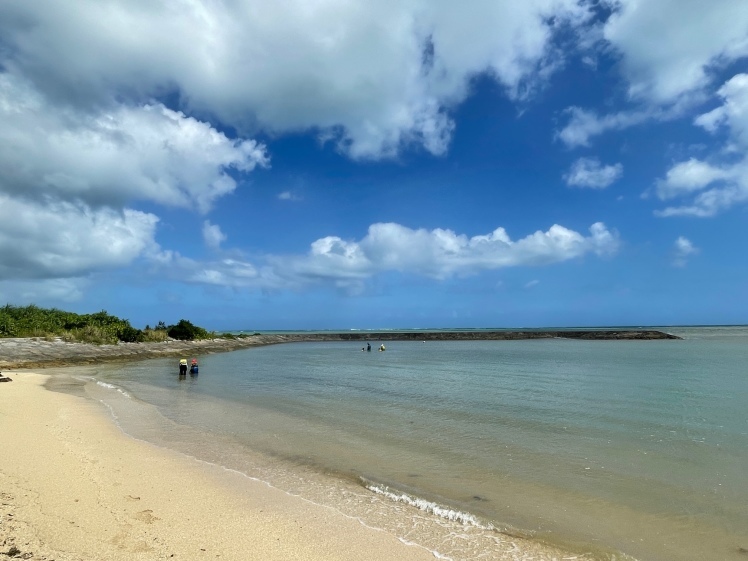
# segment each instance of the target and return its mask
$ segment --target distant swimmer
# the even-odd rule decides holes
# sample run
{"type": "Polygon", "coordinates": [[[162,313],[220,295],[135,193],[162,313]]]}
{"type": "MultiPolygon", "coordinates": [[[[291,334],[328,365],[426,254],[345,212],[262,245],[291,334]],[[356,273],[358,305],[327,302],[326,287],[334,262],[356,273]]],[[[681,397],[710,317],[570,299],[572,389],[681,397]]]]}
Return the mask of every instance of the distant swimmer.
{"type": "Polygon", "coordinates": [[[384,344],[381,344],[378,350],[381,352],[386,350],[384,344]]]}
{"type": "Polygon", "coordinates": [[[187,370],[187,360],[185,359],[181,359],[179,363],[179,375],[182,376],[186,376],[187,370]]]}
{"type": "Polygon", "coordinates": [[[370,343],[367,343],[367,347],[366,348],[367,352],[370,352],[371,351],[371,347],[370,343]]]}

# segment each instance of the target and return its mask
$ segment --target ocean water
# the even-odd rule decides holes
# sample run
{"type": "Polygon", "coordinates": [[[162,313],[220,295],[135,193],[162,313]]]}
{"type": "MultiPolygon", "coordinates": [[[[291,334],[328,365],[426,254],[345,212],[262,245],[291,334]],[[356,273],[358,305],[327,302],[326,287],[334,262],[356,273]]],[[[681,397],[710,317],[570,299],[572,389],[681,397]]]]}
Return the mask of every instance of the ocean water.
{"type": "Polygon", "coordinates": [[[83,394],[106,405],[125,433],[214,463],[340,511],[433,551],[438,558],[461,560],[494,559],[637,559],[641,561],[748,560],[748,327],[660,328],[684,339],[660,341],[576,341],[560,339],[524,341],[386,342],[386,352],[376,352],[379,343],[372,339],[372,352],[362,352],[358,342],[290,343],[198,357],[201,374],[179,380],[175,358],[80,370],[74,381],[61,376],[50,387],[83,394]]]}

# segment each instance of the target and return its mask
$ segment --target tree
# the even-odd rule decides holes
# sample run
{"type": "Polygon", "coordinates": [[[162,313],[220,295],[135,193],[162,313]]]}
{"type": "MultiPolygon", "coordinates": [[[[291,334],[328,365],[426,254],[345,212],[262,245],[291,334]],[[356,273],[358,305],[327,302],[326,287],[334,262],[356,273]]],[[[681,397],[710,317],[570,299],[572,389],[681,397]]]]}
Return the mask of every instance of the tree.
{"type": "Polygon", "coordinates": [[[180,340],[186,340],[203,339],[208,337],[208,332],[204,329],[194,325],[187,320],[182,319],[177,324],[170,327],[168,331],[169,337],[180,340]]]}

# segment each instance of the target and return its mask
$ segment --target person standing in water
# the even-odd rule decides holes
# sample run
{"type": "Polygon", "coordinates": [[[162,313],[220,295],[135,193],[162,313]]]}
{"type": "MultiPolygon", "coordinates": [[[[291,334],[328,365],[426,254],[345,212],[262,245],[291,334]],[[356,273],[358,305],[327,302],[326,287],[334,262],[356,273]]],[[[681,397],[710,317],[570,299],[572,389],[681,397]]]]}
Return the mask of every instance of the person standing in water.
{"type": "Polygon", "coordinates": [[[370,343],[367,342],[367,349],[366,347],[367,352],[370,352],[371,351],[371,347],[370,343]]]}
{"type": "Polygon", "coordinates": [[[182,376],[186,376],[187,370],[187,360],[185,359],[181,359],[179,363],[179,375],[182,376]]]}

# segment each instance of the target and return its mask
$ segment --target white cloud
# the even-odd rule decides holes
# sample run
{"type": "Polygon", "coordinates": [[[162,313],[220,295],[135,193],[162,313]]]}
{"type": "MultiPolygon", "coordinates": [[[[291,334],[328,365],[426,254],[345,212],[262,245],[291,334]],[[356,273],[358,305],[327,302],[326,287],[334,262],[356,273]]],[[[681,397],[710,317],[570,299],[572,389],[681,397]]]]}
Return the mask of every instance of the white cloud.
{"type": "Polygon", "coordinates": [[[290,191],[284,191],[279,194],[278,197],[279,200],[288,201],[298,201],[302,200],[302,197],[290,191]]]}
{"type": "Polygon", "coordinates": [[[119,268],[131,263],[154,245],[155,228],[158,220],[154,215],[127,209],[121,212],[108,209],[93,209],[81,203],[47,201],[40,203],[13,198],[0,194],[0,279],[44,279],[73,277],[85,275],[91,272],[119,268]]]}
{"type": "Polygon", "coordinates": [[[132,105],[169,92],[177,95],[185,110],[214,117],[244,133],[261,128],[268,132],[317,130],[355,158],[393,157],[404,144],[417,143],[436,155],[445,152],[455,125],[445,111],[466,98],[471,78],[484,71],[495,78],[512,98],[522,98],[564,62],[561,54],[550,45],[555,30],[567,23],[576,29],[589,18],[588,5],[576,0],[529,0],[522,2],[474,1],[469,10],[453,2],[413,0],[370,2],[292,0],[281,4],[259,0],[230,1],[178,0],[166,4],[110,0],[81,0],[75,4],[41,4],[24,0],[6,0],[0,4],[0,34],[4,43],[0,62],[11,74],[25,76],[54,103],[104,107],[117,97],[132,105]]]}
{"type": "Polygon", "coordinates": [[[86,278],[57,278],[49,279],[0,280],[0,303],[33,303],[37,305],[44,305],[48,303],[53,307],[57,306],[61,302],[73,302],[80,301],[84,296],[85,290],[90,283],[86,278]]]}
{"type": "Polygon", "coordinates": [[[207,220],[203,222],[202,232],[204,241],[207,246],[214,249],[220,248],[220,246],[227,238],[218,225],[213,225],[207,220]]]}
{"type": "Polygon", "coordinates": [[[691,202],[678,206],[669,206],[662,210],[655,211],[655,215],[663,217],[680,216],[705,217],[712,217],[733,206],[748,201],[748,183],[744,179],[740,183],[736,182],[720,188],[712,188],[697,195],[691,202]]]}
{"type": "Polygon", "coordinates": [[[504,229],[499,228],[489,234],[471,237],[442,229],[411,229],[395,223],[380,223],[371,225],[367,234],[361,241],[346,241],[334,236],[319,239],[312,244],[308,255],[301,257],[275,257],[270,261],[278,277],[302,278],[309,280],[361,280],[386,271],[395,271],[441,279],[456,275],[471,275],[481,271],[520,266],[542,266],[577,258],[589,253],[601,255],[613,253],[618,249],[618,236],[600,223],[593,224],[588,237],[556,224],[546,232],[538,232],[513,242],[504,229]]]}
{"type": "Polygon", "coordinates": [[[524,286],[525,289],[530,289],[540,284],[540,281],[536,279],[535,279],[528,281],[524,286]]]}
{"type": "Polygon", "coordinates": [[[695,123],[710,132],[715,132],[722,126],[728,127],[734,140],[743,151],[748,150],[748,74],[737,74],[728,80],[717,92],[723,102],[721,106],[696,118],[695,123]]]}
{"type": "MultiPolygon", "coordinates": [[[[264,147],[251,140],[231,140],[208,124],[157,104],[135,107],[116,105],[103,112],[84,112],[69,106],[54,106],[26,82],[8,73],[0,73],[0,166],[3,172],[0,176],[0,279],[69,279],[99,271],[127,266],[139,257],[150,256],[158,247],[154,239],[158,217],[124,207],[128,202],[138,200],[207,211],[215,199],[233,191],[237,185],[230,172],[249,172],[258,165],[268,165],[264,147]]],[[[206,243],[218,245],[225,239],[219,228],[206,224],[206,243]]]]}
{"type": "Polygon", "coordinates": [[[569,116],[569,120],[563,128],[555,133],[555,137],[560,140],[569,148],[586,147],[590,146],[592,138],[609,131],[618,131],[642,124],[652,120],[661,121],[668,121],[682,117],[692,107],[689,101],[666,107],[650,106],[601,115],[593,111],[574,106],[567,108],[564,113],[569,116]]]}
{"type": "Polygon", "coordinates": [[[674,250],[673,265],[677,267],[684,267],[687,263],[688,259],[694,255],[698,254],[699,250],[693,245],[691,241],[684,237],[682,235],[676,239],[674,246],[674,250]]]}
{"type": "Polygon", "coordinates": [[[566,110],[566,114],[570,115],[569,121],[562,130],[556,133],[556,138],[560,139],[565,145],[571,148],[590,145],[590,138],[597,136],[609,130],[621,130],[644,122],[653,117],[654,112],[650,110],[632,111],[627,111],[601,116],[594,112],[578,107],[571,107],[566,110]]]}
{"type": "Polygon", "coordinates": [[[728,179],[729,175],[723,170],[702,161],[692,158],[687,161],[676,164],[668,171],[665,179],[658,182],[656,186],[656,195],[663,200],[670,199],[699,191],[716,181],[728,179]]]}
{"type": "Polygon", "coordinates": [[[659,0],[655,2],[638,0],[616,0],[617,11],[605,23],[603,33],[606,40],[622,55],[621,62],[624,74],[628,80],[630,97],[658,105],[674,103],[679,97],[704,89],[711,81],[710,71],[713,66],[723,65],[748,55],[748,11],[743,3],[732,0],[659,0]]]}
{"type": "Polygon", "coordinates": [[[189,275],[188,280],[190,282],[223,286],[238,287],[244,286],[248,283],[253,284],[259,277],[257,269],[250,263],[244,261],[233,259],[225,259],[218,262],[210,263],[197,268],[189,275]]]}
{"type": "Polygon", "coordinates": [[[207,124],[158,104],[136,107],[118,106],[107,112],[91,115],[66,108],[55,108],[26,84],[7,74],[0,74],[0,169],[0,192],[21,193],[26,196],[52,194],[57,198],[118,206],[133,199],[150,200],[161,204],[194,207],[201,211],[207,211],[215,199],[234,190],[237,184],[228,172],[232,169],[245,172],[267,163],[264,147],[251,140],[231,140],[207,124]]]}
{"type": "Polygon", "coordinates": [[[627,84],[629,100],[636,104],[635,108],[604,115],[577,107],[568,108],[569,121],[556,136],[569,147],[588,146],[591,138],[610,130],[620,130],[652,120],[663,121],[681,117],[690,109],[707,99],[716,69],[724,68],[730,63],[748,55],[748,12],[742,2],[723,0],[704,2],[700,0],[660,0],[647,2],[640,0],[617,0],[609,3],[615,11],[602,27],[603,48],[610,48],[620,56],[620,67],[627,84]]]}
{"type": "Polygon", "coordinates": [[[604,189],[622,177],[623,170],[623,166],[619,163],[603,166],[597,158],[578,158],[572,165],[568,174],[564,175],[564,179],[569,186],[597,189],[604,189]]]}
{"type": "Polygon", "coordinates": [[[379,274],[392,271],[429,277],[439,280],[456,275],[469,275],[505,267],[544,266],[581,257],[590,253],[600,255],[613,254],[619,246],[618,235],[599,223],[593,224],[588,237],[555,224],[546,232],[538,232],[513,242],[502,227],[489,234],[469,237],[446,230],[414,230],[392,222],[371,225],[366,236],[361,241],[346,241],[333,235],[314,241],[306,255],[270,255],[265,258],[266,264],[261,266],[239,259],[229,259],[208,263],[201,263],[172,252],[157,252],[151,261],[163,272],[197,283],[240,288],[275,290],[282,289],[301,289],[312,284],[325,284],[355,293],[360,291],[367,280],[379,274]]]}
{"type": "Polygon", "coordinates": [[[658,182],[655,187],[658,197],[664,200],[693,197],[679,205],[670,206],[655,213],[660,216],[684,216],[711,217],[731,207],[748,201],[748,74],[738,74],[726,82],[717,92],[724,103],[715,109],[696,118],[695,123],[713,133],[726,126],[730,134],[730,142],[722,151],[711,156],[712,162],[693,159],[675,164],[667,173],[665,179],[658,182]]]}

